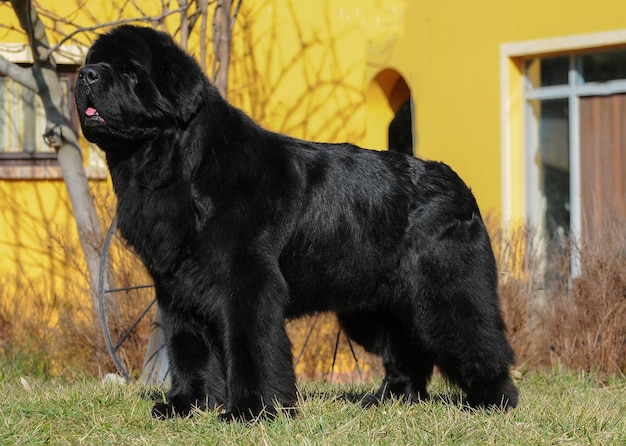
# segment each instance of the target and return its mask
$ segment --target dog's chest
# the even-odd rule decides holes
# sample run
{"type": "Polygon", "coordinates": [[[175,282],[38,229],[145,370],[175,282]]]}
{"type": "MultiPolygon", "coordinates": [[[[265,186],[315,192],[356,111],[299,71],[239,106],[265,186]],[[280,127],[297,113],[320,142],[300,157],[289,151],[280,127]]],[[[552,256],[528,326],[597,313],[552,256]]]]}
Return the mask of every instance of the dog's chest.
{"type": "Polygon", "coordinates": [[[143,188],[135,181],[127,184],[125,189],[118,191],[118,201],[117,212],[118,228],[121,234],[135,250],[151,273],[158,273],[171,270],[179,258],[188,237],[192,215],[188,201],[176,183],[153,189],[143,188]]]}

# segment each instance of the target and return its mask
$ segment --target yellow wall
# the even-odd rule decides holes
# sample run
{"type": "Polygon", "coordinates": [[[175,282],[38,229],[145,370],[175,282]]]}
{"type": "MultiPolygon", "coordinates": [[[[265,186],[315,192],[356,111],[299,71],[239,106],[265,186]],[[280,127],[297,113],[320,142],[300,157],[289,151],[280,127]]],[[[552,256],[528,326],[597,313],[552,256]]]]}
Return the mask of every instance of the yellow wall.
{"type": "MultiPolygon", "coordinates": [[[[473,189],[484,212],[498,214],[502,204],[501,177],[501,88],[500,45],[506,43],[598,32],[626,27],[626,3],[622,0],[598,0],[592,3],[581,0],[318,0],[245,0],[234,31],[229,98],[267,128],[300,137],[325,141],[349,141],[372,148],[386,149],[387,126],[393,115],[383,71],[402,77],[412,90],[419,156],[448,162],[473,189]]],[[[50,248],[51,233],[58,238],[76,239],[65,191],[60,181],[0,181],[0,193],[4,198],[0,203],[0,275],[3,282],[21,283],[26,278],[41,288],[44,295],[58,294],[77,268],[56,248],[50,248]]],[[[505,89],[511,108],[505,117],[509,122],[513,163],[517,165],[512,183],[517,216],[523,208],[522,133],[520,59],[510,61],[508,84],[505,89]]],[[[64,1],[49,0],[41,2],[79,26],[111,21],[119,17],[115,5],[132,2],[64,1]]],[[[0,12],[3,22],[18,27],[8,3],[1,3],[0,12]]],[[[143,13],[158,14],[161,1],[140,1],[143,13]]],[[[2,32],[0,43],[24,42],[18,32],[2,32]]],[[[198,55],[198,35],[191,37],[190,50],[198,55]]],[[[168,19],[169,29],[176,29],[177,15],[168,19]]],[[[130,5],[124,16],[141,16],[130,5]]],[[[87,43],[91,36],[78,35],[79,42],[87,43]]],[[[106,182],[98,190],[110,190],[106,182]]],[[[51,32],[53,42],[59,36],[51,32]]]]}
{"type": "MultiPolygon", "coordinates": [[[[501,113],[499,46],[504,43],[608,31],[626,27],[626,2],[619,0],[601,0],[591,3],[580,0],[440,0],[434,1],[415,0],[406,2],[405,23],[395,39],[389,39],[383,56],[368,65],[368,79],[372,79],[380,70],[381,60],[388,66],[397,67],[412,88],[415,103],[419,156],[444,161],[452,165],[473,189],[484,212],[499,212],[501,204],[500,175],[501,113]]],[[[515,89],[511,92],[514,105],[522,107],[519,99],[521,80],[519,76],[510,80],[515,89]]],[[[519,127],[522,112],[517,107],[509,117],[519,127]]],[[[521,207],[521,176],[515,184],[521,207]]],[[[512,136],[521,140],[521,129],[517,128],[512,136]]],[[[371,4],[386,4],[382,0],[371,4]]]]}
{"type": "Polygon", "coordinates": [[[0,194],[3,198],[0,208],[0,237],[2,254],[0,258],[0,269],[2,273],[2,287],[8,287],[7,279],[12,278],[19,282],[16,297],[28,300],[31,296],[22,296],[42,286],[54,294],[58,294],[71,273],[60,243],[55,240],[72,243],[74,225],[68,210],[67,196],[62,181],[27,181],[0,182],[0,194]],[[27,279],[27,275],[37,272],[27,279]]]}
{"type": "Polygon", "coordinates": [[[241,107],[265,127],[298,137],[328,141],[361,141],[365,134],[364,121],[365,117],[364,104],[365,50],[359,16],[355,11],[361,2],[357,0],[337,1],[327,0],[311,2],[303,1],[274,0],[267,2],[245,2],[233,36],[233,53],[228,97],[233,103],[241,107]]]}

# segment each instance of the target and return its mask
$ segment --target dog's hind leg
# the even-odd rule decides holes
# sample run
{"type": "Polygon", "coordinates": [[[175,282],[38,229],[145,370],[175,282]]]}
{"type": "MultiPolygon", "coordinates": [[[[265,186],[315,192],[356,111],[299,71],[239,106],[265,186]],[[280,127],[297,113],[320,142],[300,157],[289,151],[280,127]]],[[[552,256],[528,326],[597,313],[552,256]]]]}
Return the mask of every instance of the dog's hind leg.
{"type": "Polygon", "coordinates": [[[385,376],[382,383],[377,391],[366,396],[362,403],[364,407],[376,405],[390,398],[396,398],[411,402],[415,402],[428,399],[427,385],[433,371],[433,360],[426,352],[419,348],[419,344],[412,339],[410,330],[404,330],[402,324],[394,318],[377,313],[346,313],[338,314],[339,322],[347,335],[362,346],[369,352],[382,357],[385,370],[385,376]]]}

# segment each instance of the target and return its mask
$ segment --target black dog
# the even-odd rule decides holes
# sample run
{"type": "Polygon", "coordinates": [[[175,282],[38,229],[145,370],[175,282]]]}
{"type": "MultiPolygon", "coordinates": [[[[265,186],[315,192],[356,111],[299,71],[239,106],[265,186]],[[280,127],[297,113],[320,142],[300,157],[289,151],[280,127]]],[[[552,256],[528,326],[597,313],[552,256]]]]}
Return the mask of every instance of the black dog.
{"type": "Polygon", "coordinates": [[[84,136],[104,149],[118,199],[118,229],[141,257],[154,279],[172,371],[172,386],[167,402],[154,405],[153,416],[188,415],[193,408],[224,406],[224,419],[251,419],[262,413],[273,417],[278,405],[289,409],[297,400],[290,342],[285,331],[285,319],[317,312],[335,311],[345,332],[367,350],[382,356],[387,374],[379,390],[365,399],[366,406],[393,396],[415,401],[428,397],[426,387],[435,364],[467,393],[467,403],[473,406],[507,408],[517,405],[518,393],[508,373],[515,357],[506,339],[497,297],[497,273],[490,241],[471,191],[448,166],[397,153],[368,151],[349,144],[324,144],[300,140],[263,130],[239,110],[226,103],[202,73],[197,63],[180,49],[168,35],[146,28],[122,26],[99,38],[89,52],[76,86],[76,100],[84,136]]]}

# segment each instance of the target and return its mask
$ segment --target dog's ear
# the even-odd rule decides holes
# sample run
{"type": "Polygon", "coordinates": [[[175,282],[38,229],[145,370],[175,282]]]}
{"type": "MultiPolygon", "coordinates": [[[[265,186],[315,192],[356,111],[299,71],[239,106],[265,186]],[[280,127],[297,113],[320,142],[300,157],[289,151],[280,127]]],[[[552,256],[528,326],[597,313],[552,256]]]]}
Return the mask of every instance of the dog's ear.
{"type": "Polygon", "coordinates": [[[180,48],[169,36],[164,35],[161,37],[168,40],[157,47],[159,52],[153,55],[152,76],[160,93],[170,102],[173,115],[182,122],[187,122],[203,104],[207,99],[207,80],[197,62],[180,48]]]}

